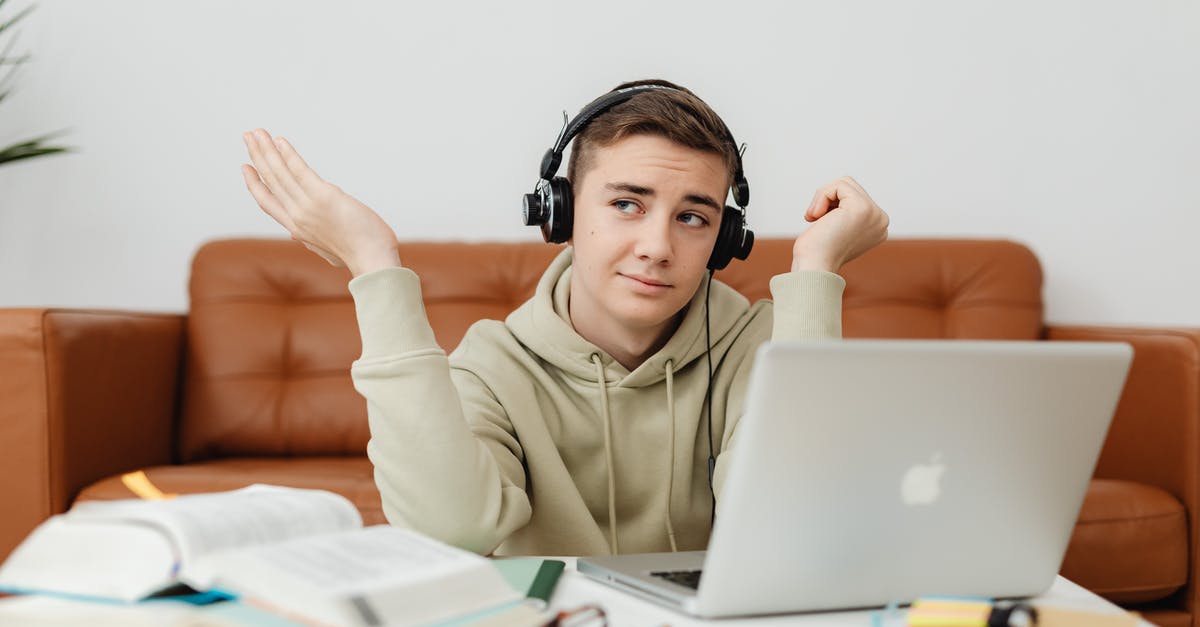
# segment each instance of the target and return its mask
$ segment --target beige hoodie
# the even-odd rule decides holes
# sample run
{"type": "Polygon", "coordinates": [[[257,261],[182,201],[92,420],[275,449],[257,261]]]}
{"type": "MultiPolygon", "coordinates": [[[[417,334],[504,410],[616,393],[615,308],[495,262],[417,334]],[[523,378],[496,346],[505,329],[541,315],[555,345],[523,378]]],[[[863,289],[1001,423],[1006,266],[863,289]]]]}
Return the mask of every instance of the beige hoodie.
{"type": "MultiPolygon", "coordinates": [[[[709,451],[705,403],[707,375],[703,285],[692,300],[677,331],[660,350],[631,372],[573,330],[567,313],[573,250],[569,247],[546,269],[533,297],[502,322],[487,320],[474,324],[450,358],[438,347],[424,311],[417,274],[405,268],[383,269],[354,278],[349,285],[356,307],[364,353],[352,366],[353,383],[366,400],[372,438],[368,447],[387,520],[479,553],[573,555],[704,549],[710,532],[709,451]]],[[[766,339],[840,338],[842,278],[831,273],[801,272],[775,276],[770,283],[773,300],[751,304],[732,288],[713,280],[710,305],[713,374],[712,413],[718,497],[742,407],[754,350],[766,339]]]]}

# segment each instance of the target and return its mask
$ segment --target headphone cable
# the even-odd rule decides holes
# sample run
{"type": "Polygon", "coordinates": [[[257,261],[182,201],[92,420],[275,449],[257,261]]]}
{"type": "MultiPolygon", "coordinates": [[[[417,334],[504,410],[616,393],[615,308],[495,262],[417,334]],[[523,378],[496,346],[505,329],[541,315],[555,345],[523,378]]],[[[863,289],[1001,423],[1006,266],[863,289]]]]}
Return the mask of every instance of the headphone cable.
{"type": "Polygon", "coordinates": [[[710,519],[710,533],[715,521],[715,492],[714,483],[715,461],[713,438],[712,407],[712,391],[713,371],[711,355],[711,338],[709,308],[710,293],[712,280],[714,272],[709,270],[706,288],[705,305],[706,354],[708,373],[708,382],[705,399],[707,414],[708,447],[709,451],[708,460],[708,476],[711,500],[710,519]]]}

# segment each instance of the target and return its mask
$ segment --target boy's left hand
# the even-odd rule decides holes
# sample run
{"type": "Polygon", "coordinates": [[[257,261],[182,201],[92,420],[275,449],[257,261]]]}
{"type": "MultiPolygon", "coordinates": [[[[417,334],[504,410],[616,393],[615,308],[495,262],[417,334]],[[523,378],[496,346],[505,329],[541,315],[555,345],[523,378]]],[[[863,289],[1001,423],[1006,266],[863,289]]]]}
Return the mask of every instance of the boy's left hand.
{"type": "Polygon", "coordinates": [[[889,217],[870,197],[857,181],[847,176],[831,182],[817,190],[805,214],[805,220],[815,223],[797,238],[793,248],[792,271],[809,270],[836,272],[846,263],[887,239],[889,222],[889,217]]]}

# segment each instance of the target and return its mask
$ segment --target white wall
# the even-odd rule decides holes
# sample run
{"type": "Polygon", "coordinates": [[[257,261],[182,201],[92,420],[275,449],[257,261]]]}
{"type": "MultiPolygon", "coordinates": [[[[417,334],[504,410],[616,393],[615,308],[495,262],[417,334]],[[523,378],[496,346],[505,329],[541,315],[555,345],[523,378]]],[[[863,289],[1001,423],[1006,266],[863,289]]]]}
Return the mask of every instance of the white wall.
{"type": "MultiPolygon", "coordinates": [[[[260,125],[289,138],[316,169],[378,210],[404,239],[536,239],[537,231],[520,226],[518,196],[533,185],[538,159],[558,131],[562,109],[572,111],[624,79],[659,76],[688,85],[710,103],[749,147],[745,165],[753,190],[750,221],[761,237],[803,230],[802,212],[817,185],[843,174],[854,175],[892,216],[892,235],[1009,237],[1029,244],[1044,263],[1048,320],[1056,322],[1200,325],[1200,120],[1200,4],[1186,0],[1015,2],[916,1],[912,2],[450,2],[400,3],[273,1],[43,0],[24,26],[19,47],[34,54],[13,97],[0,105],[0,144],[65,127],[76,154],[0,167],[0,306],[49,305],[184,310],[188,260],[200,241],[219,237],[284,235],[246,194],[237,168],[246,158],[240,132],[260,125]]],[[[31,1],[12,0],[5,15],[31,1]]]]}

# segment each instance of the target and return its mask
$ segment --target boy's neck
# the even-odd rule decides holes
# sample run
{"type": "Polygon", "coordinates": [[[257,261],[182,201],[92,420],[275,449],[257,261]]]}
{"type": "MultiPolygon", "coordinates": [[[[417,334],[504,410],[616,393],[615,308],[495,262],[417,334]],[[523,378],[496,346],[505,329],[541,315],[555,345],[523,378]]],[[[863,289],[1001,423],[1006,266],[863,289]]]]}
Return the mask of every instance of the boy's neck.
{"type": "Polygon", "coordinates": [[[632,329],[613,320],[581,313],[588,310],[597,311],[595,307],[577,307],[573,291],[568,301],[568,313],[572,326],[579,335],[612,356],[615,360],[631,372],[662,348],[677,329],[683,316],[682,311],[657,328],[632,329]]]}

